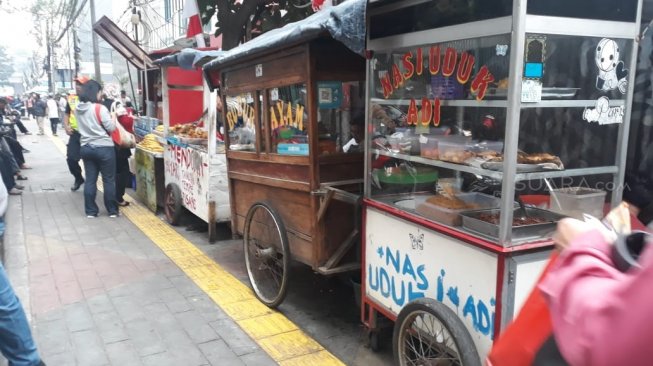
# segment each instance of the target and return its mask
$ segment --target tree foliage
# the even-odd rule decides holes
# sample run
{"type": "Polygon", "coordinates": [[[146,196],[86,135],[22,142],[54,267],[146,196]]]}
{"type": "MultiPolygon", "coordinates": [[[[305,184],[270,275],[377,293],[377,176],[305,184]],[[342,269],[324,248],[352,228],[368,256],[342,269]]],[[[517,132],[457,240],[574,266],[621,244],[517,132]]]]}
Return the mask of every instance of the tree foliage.
{"type": "Polygon", "coordinates": [[[13,59],[8,55],[5,46],[0,46],[0,83],[8,82],[10,78],[14,71],[13,63],[13,59]]]}
{"type": "Polygon", "coordinates": [[[198,0],[198,4],[204,25],[209,23],[213,15],[217,13],[217,19],[215,36],[222,35],[222,49],[228,50],[265,32],[305,18],[313,12],[310,0],[198,0]]]}

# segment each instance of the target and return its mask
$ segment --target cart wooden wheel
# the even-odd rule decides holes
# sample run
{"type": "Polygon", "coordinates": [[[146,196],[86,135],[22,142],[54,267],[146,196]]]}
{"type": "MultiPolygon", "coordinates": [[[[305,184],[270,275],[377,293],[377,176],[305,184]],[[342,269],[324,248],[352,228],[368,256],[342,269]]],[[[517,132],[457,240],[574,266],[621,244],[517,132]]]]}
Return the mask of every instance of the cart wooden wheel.
{"type": "Polygon", "coordinates": [[[290,258],[290,251],[285,227],[279,215],[268,202],[257,202],[250,208],[246,217],[244,231],[244,246],[246,265],[250,282],[258,299],[269,307],[276,308],[284,299],[288,285],[290,258]]]}
{"type": "Polygon", "coordinates": [[[396,364],[401,366],[416,365],[478,366],[482,365],[479,356],[471,336],[458,316],[444,304],[432,299],[422,298],[409,303],[401,310],[395,323],[393,334],[393,351],[396,364]]]}
{"type": "Polygon", "coordinates": [[[165,207],[164,207],[166,219],[171,225],[178,225],[181,217],[182,211],[182,198],[180,188],[175,183],[171,183],[166,186],[165,195],[165,207]]]}

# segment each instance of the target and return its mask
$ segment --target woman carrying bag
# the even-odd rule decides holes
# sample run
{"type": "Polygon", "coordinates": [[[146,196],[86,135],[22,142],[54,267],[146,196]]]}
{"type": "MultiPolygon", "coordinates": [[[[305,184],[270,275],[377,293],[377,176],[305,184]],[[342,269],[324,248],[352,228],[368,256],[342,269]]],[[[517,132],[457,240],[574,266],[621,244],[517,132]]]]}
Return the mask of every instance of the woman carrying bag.
{"type": "Polygon", "coordinates": [[[116,197],[116,157],[114,143],[110,134],[117,128],[106,107],[99,103],[102,91],[101,85],[96,80],[89,80],[83,85],[81,95],[79,96],[80,102],[75,111],[76,117],[81,138],[81,155],[84,165],[86,177],[84,185],[85,212],[88,218],[98,217],[99,209],[95,201],[97,190],[97,178],[101,173],[104,190],[104,204],[110,218],[117,217],[119,212],[116,197]]]}

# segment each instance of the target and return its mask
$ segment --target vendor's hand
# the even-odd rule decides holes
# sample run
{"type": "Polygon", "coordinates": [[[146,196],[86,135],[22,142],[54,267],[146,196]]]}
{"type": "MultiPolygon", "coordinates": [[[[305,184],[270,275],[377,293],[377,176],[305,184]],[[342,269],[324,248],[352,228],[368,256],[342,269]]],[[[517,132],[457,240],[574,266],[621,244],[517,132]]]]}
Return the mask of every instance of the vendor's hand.
{"type": "Polygon", "coordinates": [[[69,126],[65,126],[65,131],[68,136],[71,136],[73,134],[73,130],[69,126]]]}
{"type": "Polygon", "coordinates": [[[552,237],[558,250],[563,250],[569,247],[572,242],[581,235],[597,228],[593,225],[576,219],[566,218],[558,222],[556,233],[552,237]]]}

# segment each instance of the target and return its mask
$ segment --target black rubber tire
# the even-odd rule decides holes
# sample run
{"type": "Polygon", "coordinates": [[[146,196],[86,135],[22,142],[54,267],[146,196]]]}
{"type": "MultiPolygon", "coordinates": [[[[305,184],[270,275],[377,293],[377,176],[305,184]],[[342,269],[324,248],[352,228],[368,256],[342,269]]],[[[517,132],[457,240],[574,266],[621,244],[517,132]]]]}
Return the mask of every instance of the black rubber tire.
{"type": "Polygon", "coordinates": [[[378,330],[368,331],[367,339],[369,348],[374,352],[376,352],[380,351],[381,347],[380,342],[380,335],[378,330]]]}
{"type": "MultiPolygon", "coordinates": [[[[395,323],[393,334],[393,352],[395,364],[401,366],[427,364],[436,364],[427,362],[422,363],[408,362],[407,357],[404,338],[407,336],[407,329],[414,318],[422,314],[428,314],[434,317],[440,324],[450,335],[456,350],[446,348],[452,352],[451,357],[457,357],[457,361],[448,365],[473,366],[481,366],[481,361],[474,343],[470,335],[458,315],[445,305],[433,299],[422,298],[414,301],[408,304],[401,310],[395,323]]],[[[440,360],[435,356],[434,358],[427,358],[422,360],[440,360]]],[[[425,350],[420,347],[421,352],[425,350]]],[[[432,346],[430,342],[427,346],[432,346]]]]}
{"type": "Polygon", "coordinates": [[[175,226],[179,224],[183,209],[182,202],[182,198],[180,189],[177,184],[171,183],[166,186],[164,202],[164,210],[166,218],[169,224],[175,226]]]}
{"type": "Polygon", "coordinates": [[[264,201],[253,204],[248,211],[243,232],[243,241],[247,271],[250,282],[256,296],[262,303],[271,308],[275,308],[281,304],[285,298],[288,286],[290,267],[290,251],[285,226],[280,216],[270,203],[264,201]],[[272,221],[270,223],[274,225],[275,233],[278,238],[278,242],[275,246],[275,251],[274,255],[276,264],[281,264],[281,279],[278,283],[278,289],[273,289],[273,294],[266,294],[263,288],[263,278],[257,278],[264,270],[260,267],[266,267],[272,275],[270,277],[274,276],[272,269],[266,264],[260,264],[260,259],[262,255],[258,249],[261,247],[256,243],[257,239],[252,237],[252,223],[257,212],[262,212],[263,215],[268,215],[272,221]],[[253,267],[255,263],[259,263],[258,268],[253,267]],[[281,260],[279,261],[278,255],[281,255],[281,260]]]}

